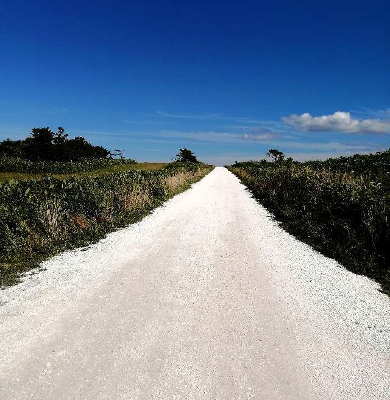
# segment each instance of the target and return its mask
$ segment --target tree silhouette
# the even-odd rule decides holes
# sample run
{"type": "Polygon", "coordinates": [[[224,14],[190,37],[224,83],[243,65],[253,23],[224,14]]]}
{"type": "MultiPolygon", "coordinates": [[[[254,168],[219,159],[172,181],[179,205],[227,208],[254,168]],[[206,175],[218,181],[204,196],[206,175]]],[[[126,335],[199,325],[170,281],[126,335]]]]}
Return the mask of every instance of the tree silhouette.
{"type": "Polygon", "coordinates": [[[91,144],[83,137],[77,137],[73,139],[68,139],[68,135],[62,127],[59,127],[57,132],[53,132],[47,127],[42,128],[33,128],[30,136],[24,140],[14,141],[8,139],[0,143],[0,155],[15,157],[20,157],[35,161],[41,160],[42,161],[76,161],[85,158],[106,158],[111,154],[108,150],[100,146],[95,146],[91,144]]]}
{"type": "Polygon", "coordinates": [[[187,163],[197,163],[199,162],[193,152],[188,149],[184,148],[182,149],[180,149],[178,154],[176,156],[175,161],[187,163]]]}
{"type": "Polygon", "coordinates": [[[265,154],[269,157],[272,158],[274,162],[282,161],[284,160],[284,156],[283,152],[280,151],[276,149],[271,149],[265,154]]]}

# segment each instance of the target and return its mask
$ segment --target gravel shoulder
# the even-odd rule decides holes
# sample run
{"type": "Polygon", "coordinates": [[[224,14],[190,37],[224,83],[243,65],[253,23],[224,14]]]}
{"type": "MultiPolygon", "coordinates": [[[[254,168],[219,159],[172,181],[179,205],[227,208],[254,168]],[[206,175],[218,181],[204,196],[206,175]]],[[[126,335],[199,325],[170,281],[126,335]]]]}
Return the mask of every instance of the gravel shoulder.
{"type": "Polygon", "coordinates": [[[271,218],[267,211],[254,200],[235,176],[223,168],[217,168],[189,190],[175,197],[140,222],[108,235],[106,239],[87,248],[64,253],[45,262],[43,272],[27,275],[23,282],[0,292],[0,396],[1,400],[44,399],[218,399],[222,400],[257,399],[373,399],[390,400],[390,299],[379,291],[379,285],[365,277],[355,275],[283,231],[271,218]]]}

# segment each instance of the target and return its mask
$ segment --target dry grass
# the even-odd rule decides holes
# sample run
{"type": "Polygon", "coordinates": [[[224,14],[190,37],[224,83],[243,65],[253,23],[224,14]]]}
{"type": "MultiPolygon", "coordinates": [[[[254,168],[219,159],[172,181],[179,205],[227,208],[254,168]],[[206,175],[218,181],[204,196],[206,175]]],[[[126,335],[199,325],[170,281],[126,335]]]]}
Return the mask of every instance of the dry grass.
{"type": "Polygon", "coordinates": [[[86,229],[88,225],[88,222],[84,215],[75,215],[77,216],[73,216],[71,220],[74,225],[78,228],[82,230],[86,229]]]}
{"type": "Polygon", "coordinates": [[[134,210],[134,209],[143,207],[151,202],[151,200],[149,194],[144,191],[140,189],[134,189],[133,191],[128,194],[124,195],[123,201],[123,205],[124,209],[129,210],[134,210]]]}
{"type": "Polygon", "coordinates": [[[40,205],[40,209],[38,213],[40,221],[43,226],[46,226],[51,235],[55,235],[58,230],[61,219],[61,213],[62,211],[60,199],[52,198],[51,199],[47,199],[45,203],[40,205]]]}
{"type": "Polygon", "coordinates": [[[191,173],[186,172],[182,172],[176,175],[167,177],[165,180],[165,185],[167,189],[170,193],[174,193],[178,188],[184,185],[187,181],[190,174],[191,173]]]}
{"type": "Polygon", "coordinates": [[[200,171],[192,172],[186,171],[188,172],[182,172],[177,174],[173,176],[170,176],[166,178],[164,183],[165,187],[169,194],[174,194],[182,190],[186,186],[187,186],[193,182],[197,181],[197,180],[205,175],[204,171],[200,171]]]}

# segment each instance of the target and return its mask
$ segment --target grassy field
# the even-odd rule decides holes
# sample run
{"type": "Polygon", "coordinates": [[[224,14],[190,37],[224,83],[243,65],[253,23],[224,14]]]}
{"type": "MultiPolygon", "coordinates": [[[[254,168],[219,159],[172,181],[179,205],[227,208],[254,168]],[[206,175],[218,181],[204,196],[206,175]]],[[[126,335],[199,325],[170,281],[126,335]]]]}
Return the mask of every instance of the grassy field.
{"type": "Polygon", "coordinates": [[[9,178],[0,184],[0,286],[9,285],[17,282],[21,273],[37,266],[44,259],[64,250],[86,245],[97,241],[110,232],[137,221],[152,210],[174,195],[184,190],[207,174],[213,167],[199,163],[137,163],[118,160],[113,162],[94,162],[85,164],[87,171],[82,171],[83,163],[73,164],[63,163],[64,173],[60,173],[61,163],[51,163],[27,164],[28,169],[46,171],[22,174],[20,170],[26,165],[12,165],[14,171],[2,173],[9,178]],[[48,173],[51,168],[57,173],[52,174],[48,173]],[[16,179],[20,175],[25,179],[16,179]]]}
{"type": "Polygon", "coordinates": [[[90,171],[84,171],[69,173],[51,173],[47,172],[37,173],[11,172],[0,172],[0,183],[6,182],[12,180],[40,180],[46,177],[50,176],[57,179],[63,179],[80,177],[93,176],[95,177],[117,172],[125,172],[131,170],[153,171],[158,170],[163,168],[168,164],[164,163],[148,163],[144,163],[122,164],[112,165],[107,167],[94,170],[90,171]]]}
{"type": "Polygon", "coordinates": [[[362,155],[302,163],[286,160],[275,162],[266,161],[237,163],[227,168],[237,175],[253,194],[275,217],[285,229],[326,255],[335,259],[351,271],[371,277],[381,283],[384,291],[390,293],[390,151],[369,155],[362,155]]]}

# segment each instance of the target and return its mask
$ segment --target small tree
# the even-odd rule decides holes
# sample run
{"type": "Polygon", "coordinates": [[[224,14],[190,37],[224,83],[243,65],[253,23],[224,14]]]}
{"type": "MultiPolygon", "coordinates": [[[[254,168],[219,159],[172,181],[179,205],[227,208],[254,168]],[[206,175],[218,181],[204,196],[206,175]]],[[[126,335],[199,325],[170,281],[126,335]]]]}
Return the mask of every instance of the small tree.
{"type": "Polygon", "coordinates": [[[45,127],[43,128],[33,128],[31,132],[31,136],[26,139],[25,142],[24,151],[25,157],[33,161],[38,160],[54,160],[56,157],[56,142],[66,140],[63,134],[63,131],[60,131],[60,127],[57,134],[49,129],[49,127],[45,127]]]}
{"type": "Polygon", "coordinates": [[[274,162],[282,161],[284,160],[284,156],[283,152],[280,151],[276,149],[271,149],[265,154],[269,157],[272,158],[274,162]]]}
{"type": "Polygon", "coordinates": [[[58,127],[58,132],[53,134],[53,140],[52,140],[54,145],[59,146],[64,145],[68,139],[68,134],[66,134],[64,128],[60,127],[58,127]]]}
{"type": "Polygon", "coordinates": [[[182,150],[181,148],[179,152],[176,156],[175,161],[179,162],[188,163],[197,163],[199,162],[193,152],[188,149],[184,148],[182,150]]]}

